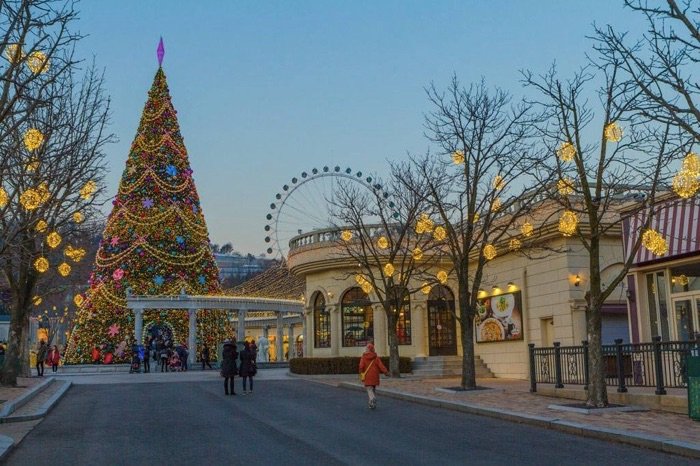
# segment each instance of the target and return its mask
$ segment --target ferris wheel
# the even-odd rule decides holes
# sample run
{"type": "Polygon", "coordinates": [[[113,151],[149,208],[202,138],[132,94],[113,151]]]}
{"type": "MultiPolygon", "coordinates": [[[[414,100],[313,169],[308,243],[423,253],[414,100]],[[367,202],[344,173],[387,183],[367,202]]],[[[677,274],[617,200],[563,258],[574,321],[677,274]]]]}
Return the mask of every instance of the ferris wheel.
{"type": "MultiPolygon", "coordinates": [[[[355,171],[350,168],[332,167],[325,166],[321,168],[314,168],[309,172],[304,171],[297,177],[293,177],[289,183],[283,185],[281,191],[275,195],[275,201],[270,204],[270,210],[266,217],[267,222],[264,228],[268,254],[272,254],[276,257],[286,259],[289,251],[289,242],[295,236],[316,230],[331,228],[335,226],[332,208],[336,194],[342,183],[353,183],[371,192],[378,193],[381,199],[388,199],[388,194],[384,192],[381,185],[371,176],[366,176],[360,171],[355,171]]],[[[369,224],[373,219],[365,219],[369,224]]]]}

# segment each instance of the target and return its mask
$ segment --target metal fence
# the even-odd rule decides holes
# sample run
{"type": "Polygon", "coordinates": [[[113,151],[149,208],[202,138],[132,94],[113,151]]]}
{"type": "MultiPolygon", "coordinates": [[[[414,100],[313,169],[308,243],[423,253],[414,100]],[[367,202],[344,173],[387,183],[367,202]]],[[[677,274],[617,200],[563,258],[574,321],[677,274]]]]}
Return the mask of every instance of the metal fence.
{"type": "MultiPolygon", "coordinates": [[[[696,341],[672,342],[662,342],[660,337],[654,337],[652,343],[623,344],[621,339],[615,341],[615,345],[602,345],[605,378],[608,385],[617,385],[617,392],[626,392],[628,386],[649,387],[656,387],[655,393],[659,395],[666,394],[666,388],[685,388],[688,382],[686,361],[691,351],[700,349],[700,334],[696,334],[696,341]]],[[[556,341],[553,347],[535,348],[535,344],[529,344],[529,355],[531,392],[535,392],[537,383],[547,383],[554,384],[556,388],[562,388],[566,385],[583,385],[586,390],[589,382],[589,370],[588,366],[589,350],[588,341],[583,341],[581,346],[562,346],[556,341]]]]}

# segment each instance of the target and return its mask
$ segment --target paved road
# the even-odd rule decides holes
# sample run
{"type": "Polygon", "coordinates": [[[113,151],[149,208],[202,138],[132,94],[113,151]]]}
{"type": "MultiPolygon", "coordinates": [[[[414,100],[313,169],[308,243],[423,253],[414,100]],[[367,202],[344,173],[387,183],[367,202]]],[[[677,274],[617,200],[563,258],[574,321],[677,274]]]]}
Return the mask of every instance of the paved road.
{"type": "Polygon", "coordinates": [[[386,464],[390,465],[507,464],[593,464],[678,465],[693,464],[690,460],[646,450],[532,427],[384,398],[375,412],[367,409],[364,394],[301,380],[259,380],[254,395],[226,397],[220,380],[174,383],[75,385],[42,423],[30,433],[8,459],[10,465],[197,465],[238,464],[252,466],[261,464],[284,465],[386,464]]]}

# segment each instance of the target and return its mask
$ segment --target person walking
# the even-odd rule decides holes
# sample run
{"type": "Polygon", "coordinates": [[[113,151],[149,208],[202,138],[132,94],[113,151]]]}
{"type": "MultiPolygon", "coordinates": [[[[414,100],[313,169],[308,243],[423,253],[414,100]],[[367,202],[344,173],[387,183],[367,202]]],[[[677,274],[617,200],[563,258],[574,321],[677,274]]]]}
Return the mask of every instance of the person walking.
{"type": "Polygon", "coordinates": [[[60,353],[57,346],[55,344],[48,353],[46,360],[47,364],[51,365],[52,369],[52,373],[56,373],[57,371],[60,360],[60,353]]]}
{"type": "Polygon", "coordinates": [[[230,340],[225,340],[222,353],[222,357],[221,374],[224,380],[225,395],[236,395],[234,385],[234,377],[237,372],[237,364],[238,354],[235,343],[230,340]]]}
{"type": "Polygon", "coordinates": [[[257,370],[254,355],[250,348],[250,343],[246,341],[244,344],[244,350],[241,352],[240,357],[241,364],[239,373],[242,379],[243,393],[244,395],[253,393],[253,378],[256,374],[257,370]],[[247,391],[247,382],[249,379],[250,391],[247,391]]]}
{"type": "Polygon", "coordinates": [[[209,369],[213,369],[213,368],[210,363],[210,350],[206,342],[205,344],[204,342],[201,354],[202,370],[205,370],[205,366],[209,366],[209,369]]]}
{"type": "Polygon", "coordinates": [[[377,404],[376,395],[376,388],[380,383],[380,374],[388,374],[388,371],[375,351],[374,345],[369,343],[360,359],[359,368],[360,377],[367,391],[369,406],[370,409],[375,409],[377,404]]]}
{"type": "Polygon", "coordinates": [[[44,362],[46,358],[47,354],[47,346],[44,340],[40,340],[40,345],[37,351],[36,360],[36,368],[38,377],[43,377],[44,373],[44,362]]]}

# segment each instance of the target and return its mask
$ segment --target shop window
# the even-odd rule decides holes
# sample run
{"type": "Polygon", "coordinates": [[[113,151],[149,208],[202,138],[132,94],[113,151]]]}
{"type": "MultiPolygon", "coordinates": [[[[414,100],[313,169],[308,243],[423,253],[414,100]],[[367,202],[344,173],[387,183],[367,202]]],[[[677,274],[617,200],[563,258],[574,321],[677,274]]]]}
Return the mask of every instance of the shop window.
{"type": "Polygon", "coordinates": [[[396,326],[396,333],[399,345],[411,345],[411,316],[410,295],[407,289],[403,287],[395,287],[387,294],[393,308],[395,305],[399,309],[396,326]]]}
{"type": "Polygon", "coordinates": [[[354,287],[347,291],[343,296],[341,303],[343,346],[348,347],[364,346],[368,343],[374,341],[373,328],[373,310],[368,296],[358,287],[354,287]]]}
{"type": "Polygon", "coordinates": [[[666,295],[666,285],[663,272],[655,272],[646,275],[647,287],[647,295],[649,306],[649,316],[651,336],[661,336],[662,340],[666,341],[670,340],[668,307],[668,303],[666,295]]]}
{"type": "Polygon", "coordinates": [[[321,292],[317,293],[313,302],[314,330],[314,348],[329,348],[331,345],[331,330],[330,313],[326,308],[324,295],[321,292]]]}
{"type": "Polygon", "coordinates": [[[671,293],[680,293],[692,291],[700,291],[700,263],[697,263],[674,267],[670,269],[671,275],[671,293]]]}

